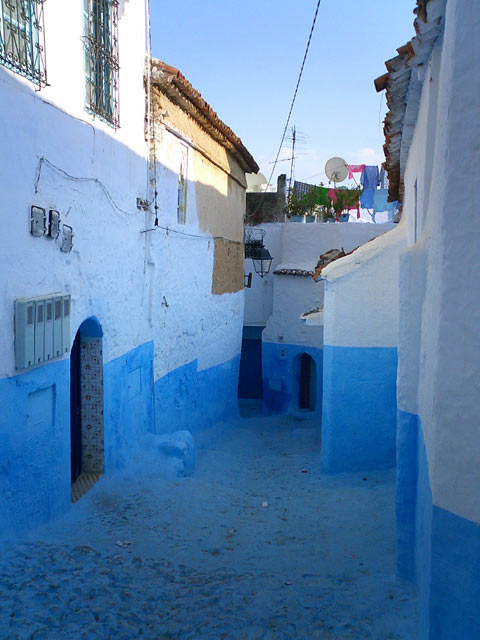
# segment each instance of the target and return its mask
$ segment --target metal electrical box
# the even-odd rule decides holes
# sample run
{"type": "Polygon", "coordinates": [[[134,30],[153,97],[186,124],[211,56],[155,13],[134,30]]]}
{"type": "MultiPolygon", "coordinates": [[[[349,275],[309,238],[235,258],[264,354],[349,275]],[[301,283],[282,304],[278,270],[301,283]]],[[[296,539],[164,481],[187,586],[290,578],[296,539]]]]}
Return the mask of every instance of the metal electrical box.
{"type": "Polygon", "coordinates": [[[34,359],[35,355],[34,350],[34,327],[35,305],[33,301],[25,299],[19,299],[15,301],[15,351],[16,369],[25,369],[34,366],[34,359]]]}
{"type": "Polygon", "coordinates": [[[50,298],[45,301],[45,320],[44,351],[44,360],[47,361],[51,360],[54,356],[53,341],[54,336],[53,334],[54,322],[53,318],[54,306],[54,300],[50,298]]]}
{"type": "Polygon", "coordinates": [[[45,300],[38,300],[35,304],[35,327],[34,331],[35,335],[35,364],[41,364],[44,360],[44,343],[45,325],[44,320],[45,300]]]}
{"type": "Polygon", "coordinates": [[[54,353],[54,357],[58,357],[62,355],[63,351],[62,342],[62,319],[63,301],[62,297],[56,297],[54,300],[54,320],[53,337],[54,353]]]}
{"type": "Polygon", "coordinates": [[[21,370],[29,368],[60,357],[70,349],[70,330],[71,296],[67,294],[49,294],[51,295],[32,298],[20,298],[15,301],[15,355],[16,369],[21,370]]]}
{"type": "Polygon", "coordinates": [[[63,353],[67,353],[70,348],[70,303],[71,301],[70,296],[63,296],[63,305],[62,328],[62,339],[63,353]]]}
{"type": "Polygon", "coordinates": [[[41,236],[45,235],[46,229],[46,213],[44,208],[33,206],[32,205],[30,213],[30,231],[32,235],[37,236],[41,236]]]}
{"type": "Polygon", "coordinates": [[[58,211],[52,209],[49,211],[49,215],[48,230],[47,235],[53,239],[57,239],[59,235],[60,231],[60,215],[58,211]]]}

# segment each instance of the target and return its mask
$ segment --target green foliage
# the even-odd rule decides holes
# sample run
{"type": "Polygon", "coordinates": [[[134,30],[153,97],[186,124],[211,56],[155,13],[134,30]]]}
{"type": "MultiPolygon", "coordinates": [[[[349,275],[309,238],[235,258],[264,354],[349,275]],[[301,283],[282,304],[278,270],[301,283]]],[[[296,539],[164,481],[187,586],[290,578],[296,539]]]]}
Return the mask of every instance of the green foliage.
{"type": "Polygon", "coordinates": [[[354,189],[335,189],[336,201],[333,201],[328,194],[329,190],[321,184],[313,188],[306,194],[298,194],[291,190],[287,197],[287,206],[286,211],[288,216],[296,216],[311,215],[319,217],[324,221],[335,219],[346,209],[356,206],[362,191],[361,186],[354,189]]]}
{"type": "Polygon", "coordinates": [[[306,194],[298,194],[293,191],[290,191],[287,197],[287,202],[286,209],[288,215],[314,215],[317,207],[317,189],[313,189],[306,194]]]}

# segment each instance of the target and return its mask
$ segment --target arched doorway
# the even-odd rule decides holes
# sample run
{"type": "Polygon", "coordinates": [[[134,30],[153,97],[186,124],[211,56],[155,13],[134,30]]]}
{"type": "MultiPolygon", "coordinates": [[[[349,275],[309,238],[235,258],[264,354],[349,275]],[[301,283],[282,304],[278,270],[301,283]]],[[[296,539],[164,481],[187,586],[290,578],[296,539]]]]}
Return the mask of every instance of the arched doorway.
{"type": "Polygon", "coordinates": [[[298,406],[300,410],[315,411],[316,405],[316,392],[317,382],[316,363],[312,357],[306,353],[300,355],[299,366],[299,385],[298,406]]]}
{"type": "Polygon", "coordinates": [[[72,502],[78,500],[97,481],[104,471],[104,428],[103,405],[103,351],[102,340],[103,334],[100,323],[93,317],[84,321],[79,328],[72,346],[70,362],[70,407],[71,411],[70,434],[72,502]]]}

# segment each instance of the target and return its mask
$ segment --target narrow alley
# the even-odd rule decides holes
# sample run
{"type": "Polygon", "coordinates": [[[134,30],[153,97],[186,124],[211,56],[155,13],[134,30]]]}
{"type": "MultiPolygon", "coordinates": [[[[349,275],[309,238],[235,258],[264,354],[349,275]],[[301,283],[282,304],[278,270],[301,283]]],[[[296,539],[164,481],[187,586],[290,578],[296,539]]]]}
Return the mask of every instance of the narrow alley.
{"type": "Polygon", "coordinates": [[[103,639],[280,640],[340,639],[411,640],[417,636],[414,588],[395,579],[394,471],[320,476],[319,433],[312,420],[285,416],[256,416],[254,408],[247,408],[247,418],[222,423],[196,437],[197,453],[196,469],[191,477],[167,479],[156,470],[152,452],[150,464],[139,461],[124,471],[106,476],[62,517],[37,530],[28,541],[1,547],[0,592],[3,613],[0,634],[1,639],[52,638],[66,640],[73,638],[103,639]]]}

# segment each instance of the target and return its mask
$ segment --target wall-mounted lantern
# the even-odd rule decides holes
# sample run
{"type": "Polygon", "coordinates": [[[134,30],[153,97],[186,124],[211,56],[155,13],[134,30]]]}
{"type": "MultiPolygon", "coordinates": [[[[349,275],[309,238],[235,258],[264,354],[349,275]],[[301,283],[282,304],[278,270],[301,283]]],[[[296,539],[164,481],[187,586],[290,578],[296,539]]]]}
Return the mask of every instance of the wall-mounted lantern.
{"type": "Polygon", "coordinates": [[[255,272],[262,278],[269,273],[272,261],[272,257],[269,251],[265,248],[263,240],[265,235],[265,230],[254,227],[246,227],[245,230],[244,242],[245,246],[245,258],[251,258],[254,266],[255,272]]]}
{"type": "Polygon", "coordinates": [[[256,253],[255,257],[252,256],[253,265],[256,273],[262,278],[269,273],[272,261],[272,257],[269,251],[265,247],[261,247],[256,253]]]}

